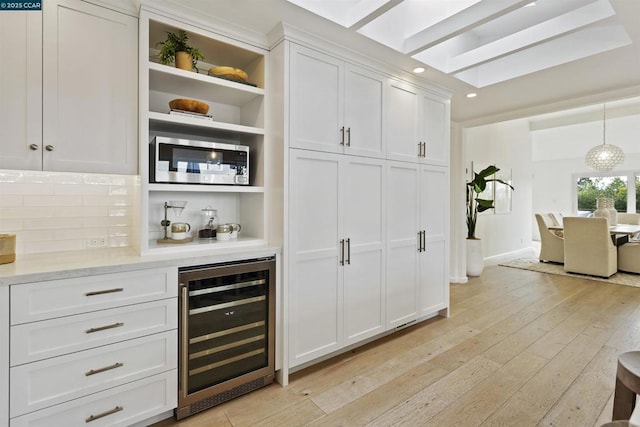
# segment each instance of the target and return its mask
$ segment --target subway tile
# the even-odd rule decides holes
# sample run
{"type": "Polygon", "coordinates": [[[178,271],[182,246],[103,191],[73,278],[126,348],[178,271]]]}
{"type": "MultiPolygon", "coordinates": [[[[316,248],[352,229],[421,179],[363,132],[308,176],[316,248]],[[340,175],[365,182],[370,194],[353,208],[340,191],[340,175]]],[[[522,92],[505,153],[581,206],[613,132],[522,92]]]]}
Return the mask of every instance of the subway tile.
{"type": "Polygon", "coordinates": [[[54,187],[52,183],[30,183],[18,182],[10,183],[4,182],[0,184],[0,193],[4,194],[33,195],[50,195],[54,194],[54,187]]]}
{"type": "Polygon", "coordinates": [[[54,194],[59,195],[73,195],[77,196],[92,195],[108,195],[108,186],[101,185],[79,184],[56,184],[54,190],[54,194]]]}
{"type": "Polygon", "coordinates": [[[62,229],[54,231],[54,240],[60,241],[65,240],[85,240],[83,230],[79,228],[75,228],[73,229],[62,229]]]}
{"type": "Polygon", "coordinates": [[[24,229],[29,230],[45,230],[68,229],[72,229],[78,227],[82,222],[82,220],[77,218],[54,218],[50,217],[48,218],[41,218],[37,219],[31,218],[24,219],[24,229]]]}
{"type": "Polygon", "coordinates": [[[110,238],[116,237],[120,237],[133,236],[133,231],[132,233],[133,228],[131,227],[109,227],[108,232],[108,234],[110,238]]]}
{"type": "Polygon", "coordinates": [[[35,242],[40,241],[55,240],[55,230],[24,230],[19,233],[17,238],[26,242],[35,242]]]}
{"type": "Polygon", "coordinates": [[[122,217],[131,216],[128,208],[108,208],[108,216],[113,217],[122,217]]]}
{"type": "Polygon", "coordinates": [[[31,208],[33,207],[0,207],[0,218],[14,219],[25,218],[44,218],[49,217],[53,215],[53,208],[49,207],[31,208]]]}
{"type": "Polygon", "coordinates": [[[21,195],[15,194],[0,194],[0,207],[16,207],[23,206],[25,197],[21,195]]]}
{"type": "Polygon", "coordinates": [[[51,179],[52,182],[57,185],[80,185],[84,184],[83,175],[78,173],[55,173],[57,174],[52,174],[51,179]]]}
{"type": "Polygon", "coordinates": [[[13,232],[20,231],[25,229],[24,224],[24,219],[14,219],[0,218],[0,232],[6,233],[7,232],[13,232]]]}
{"type": "Polygon", "coordinates": [[[110,186],[109,189],[109,195],[112,196],[125,196],[130,194],[131,192],[129,187],[121,186],[110,186]]]}
{"type": "Polygon", "coordinates": [[[102,185],[107,186],[111,183],[110,182],[111,179],[109,175],[102,175],[87,174],[83,175],[83,180],[85,184],[94,185],[102,185]]]}
{"type": "Polygon", "coordinates": [[[5,170],[0,170],[0,183],[12,183],[19,182],[23,179],[22,178],[23,175],[21,171],[5,170]]]}
{"type": "Polygon", "coordinates": [[[85,206],[131,206],[133,200],[131,197],[124,195],[126,196],[82,196],[82,204],[85,206]]]}
{"type": "Polygon", "coordinates": [[[109,238],[108,245],[111,247],[125,247],[130,246],[130,244],[129,237],[125,236],[121,237],[117,237],[109,238]]]}
{"type": "Polygon", "coordinates": [[[65,206],[69,207],[74,206],[82,206],[81,198],[73,196],[24,196],[24,206],[49,206],[53,207],[60,206],[65,206]]]}
{"type": "Polygon", "coordinates": [[[22,250],[25,253],[39,253],[54,252],[67,251],[84,250],[84,244],[83,240],[65,240],[61,241],[55,240],[52,241],[24,242],[22,250]]]}
{"type": "Polygon", "coordinates": [[[108,209],[104,207],[81,206],[83,207],[55,207],[54,210],[53,216],[57,218],[73,218],[96,217],[104,217],[108,216],[108,209]]]}

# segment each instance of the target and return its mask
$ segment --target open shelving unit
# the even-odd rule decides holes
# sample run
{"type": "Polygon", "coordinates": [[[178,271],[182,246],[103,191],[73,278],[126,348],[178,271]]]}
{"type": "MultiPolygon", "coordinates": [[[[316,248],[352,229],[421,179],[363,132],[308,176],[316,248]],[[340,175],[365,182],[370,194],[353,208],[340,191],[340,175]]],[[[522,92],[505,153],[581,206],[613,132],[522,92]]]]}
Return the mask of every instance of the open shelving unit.
{"type": "MultiPolygon", "coordinates": [[[[267,240],[265,197],[268,188],[265,181],[266,149],[265,111],[267,107],[265,85],[267,69],[268,51],[227,37],[214,31],[143,10],[140,16],[140,97],[140,172],[141,176],[140,249],[141,254],[170,253],[191,250],[235,249],[265,244],[267,240]],[[249,186],[153,183],[149,181],[150,172],[149,145],[156,136],[230,143],[248,146],[250,151],[249,186]],[[166,33],[184,29],[189,37],[189,44],[201,50],[206,58],[198,62],[198,72],[178,69],[172,64],[159,64],[157,57],[157,45],[166,39],[166,33]],[[187,205],[179,220],[190,224],[193,241],[185,243],[156,243],[165,232],[160,224],[164,214],[163,203],[172,200],[187,200],[187,205]],[[201,222],[200,211],[208,206],[218,210],[218,223],[239,223],[242,227],[239,237],[230,241],[199,240],[197,236],[201,222]],[[194,99],[208,103],[210,118],[192,117],[169,114],[169,101],[178,98],[194,99]],[[250,85],[208,75],[208,69],[216,65],[230,66],[246,70],[250,85]]],[[[167,218],[174,222],[175,216],[171,212],[167,218]]]]}

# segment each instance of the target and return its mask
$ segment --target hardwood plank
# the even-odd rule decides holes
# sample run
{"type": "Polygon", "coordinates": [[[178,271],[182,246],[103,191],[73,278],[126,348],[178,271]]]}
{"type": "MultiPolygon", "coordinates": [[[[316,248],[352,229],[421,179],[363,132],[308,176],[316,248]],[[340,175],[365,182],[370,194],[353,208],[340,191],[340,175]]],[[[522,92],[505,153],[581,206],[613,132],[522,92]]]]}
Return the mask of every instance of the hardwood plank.
{"type": "Polygon", "coordinates": [[[528,380],[546,364],[548,360],[530,354],[522,353],[508,363],[497,370],[493,374],[470,390],[423,425],[436,427],[445,426],[478,426],[518,390],[528,380]]]}
{"type": "Polygon", "coordinates": [[[598,417],[605,406],[613,391],[616,373],[617,351],[609,347],[603,347],[593,360],[589,364],[541,421],[540,425],[582,426],[589,425],[590,421],[598,417]]]}
{"type": "Polygon", "coordinates": [[[433,384],[422,390],[373,421],[368,425],[375,426],[403,425],[412,426],[420,425],[456,400],[470,388],[481,382],[501,367],[494,362],[480,356],[470,361],[433,384]]]}

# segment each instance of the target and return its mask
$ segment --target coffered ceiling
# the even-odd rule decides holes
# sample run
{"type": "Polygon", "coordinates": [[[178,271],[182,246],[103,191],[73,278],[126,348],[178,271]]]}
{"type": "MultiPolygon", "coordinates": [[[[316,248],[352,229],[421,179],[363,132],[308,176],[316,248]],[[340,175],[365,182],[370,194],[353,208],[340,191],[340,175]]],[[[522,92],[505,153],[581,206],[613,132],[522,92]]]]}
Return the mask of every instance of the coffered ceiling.
{"type": "Polygon", "coordinates": [[[286,22],[345,47],[393,64],[409,72],[418,66],[426,66],[426,71],[419,77],[453,91],[452,120],[466,125],[481,124],[528,116],[640,95],[640,0],[537,0],[534,5],[530,0],[170,0],[156,0],[150,3],[163,3],[204,19],[208,16],[262,34],[267,34],[280,22],[286,22]],[[470,91],[478,94],[473,100],[465,97],[470,91]]]}

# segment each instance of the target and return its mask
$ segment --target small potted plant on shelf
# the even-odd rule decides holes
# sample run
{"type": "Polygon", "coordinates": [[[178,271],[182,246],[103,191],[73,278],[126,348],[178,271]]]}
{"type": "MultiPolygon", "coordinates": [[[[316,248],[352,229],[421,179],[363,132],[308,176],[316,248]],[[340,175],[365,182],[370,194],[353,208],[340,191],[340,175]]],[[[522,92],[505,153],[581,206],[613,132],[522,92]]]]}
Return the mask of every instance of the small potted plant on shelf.
{"type": "Polygon", "coordinates": [[[198,61],[204,59],[204,56],[199,49],[189,46],[187,33],[183,30],[179,30],[175,33],[167,31],[167,38],[164,42],[160,42],[156,45],[161,45],[159,56],[160,63],[167,65],[175,61],[175,67],[182,69],[191,71],[192,70],[198,71],[196,66],[198,61]]]}
{"type": "Polygon", "coordinates": [[[501,179],[495,178],[495,174],[501,169],[492,164],[476,174],[472,169],[473,180],[466,182],[466,213],[467,235],[467,274],[471,276],[478,276],[482,273],[483,267],[483,261],[481,240],[475,236],[478,213],[494,208],[494,199],[483,199],[478,196],[486,190],[488,182],[500,183],[508,186],[513,190],[513,186],[501,179]]]}

